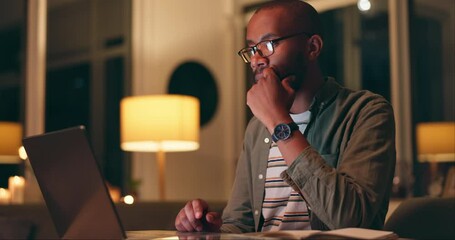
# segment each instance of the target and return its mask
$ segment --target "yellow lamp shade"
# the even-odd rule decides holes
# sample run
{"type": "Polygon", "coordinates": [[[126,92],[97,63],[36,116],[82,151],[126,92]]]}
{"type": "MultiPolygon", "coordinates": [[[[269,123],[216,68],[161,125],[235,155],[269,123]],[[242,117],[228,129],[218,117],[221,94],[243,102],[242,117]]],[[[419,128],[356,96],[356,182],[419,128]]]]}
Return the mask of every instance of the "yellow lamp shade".
{"type": "Polygon", "coordinates": [[[10,122],[0,121],[0,162],[7,163],[7,162],[14,163],[20,160],[18,156],[18,151],[21,146],[22,132],[22,124],[15,122],[10,122]]]}
{"type": "Polygon", "coordinates": [[[417,124],[417,129],[416,133],[417,141],[417,149],[419,156],[419,161],[425,162],[426,161],[444,162],[451,161],[455,161],[455,122],[430,122],[428,123],[421,123],[417,124]]]}
{"type": "Polygon", "coordinates": [[[121,104],[121,148],[126,151],[149,152],[166,151],[164,152],[187,151],[199,149],[199,102],[197,98],[191,96],[181,95],[149,95],[145,96],[133,96],[122,99],[121,104]]]}

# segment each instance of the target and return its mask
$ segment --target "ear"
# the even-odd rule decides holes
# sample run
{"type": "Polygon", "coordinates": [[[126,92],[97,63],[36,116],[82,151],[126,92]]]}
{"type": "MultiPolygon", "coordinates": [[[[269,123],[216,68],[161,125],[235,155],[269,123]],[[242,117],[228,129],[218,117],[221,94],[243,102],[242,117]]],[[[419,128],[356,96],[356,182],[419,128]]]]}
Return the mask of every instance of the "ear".
{"type": "Polygon", "coordinates": [[[321,52],[323,46],[323,42],[322,38],[318,35],[314,35],[310,37],[309,42],[309,51],[308,56],[310,61],[316,61],[321,52]]]}

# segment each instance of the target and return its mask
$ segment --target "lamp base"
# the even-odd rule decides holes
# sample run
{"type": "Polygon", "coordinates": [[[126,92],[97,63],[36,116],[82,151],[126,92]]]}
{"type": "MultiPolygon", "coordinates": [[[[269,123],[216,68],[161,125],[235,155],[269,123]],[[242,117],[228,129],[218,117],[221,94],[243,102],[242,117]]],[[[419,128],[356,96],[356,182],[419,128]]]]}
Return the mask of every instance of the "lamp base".
{"type": "Polygon", "coordinates": [[[164,201],[166,197],[165,194],[165,153],[163,150],[159,150],[157,153],[157,162],[158,168],[159,192],[159,200],[164,201]]]}
{"type": "Polygon", "coordinates": [[[442,192],[443,181],[443,177],[439,174],[438,167],[438,163],[435,161],[431,161],[429,164],[430,172],[430,176],[431,180],[428,186],[427,192],[428,190],[428,195],[435,197],[440,196],[440,195],[442,192]]]}
{"type": "Polygon", "coordinates": [[[428,190],[428,194],[432,197],[437,197],[441,195],[443,187],[443,177],[438,175],[435,179],[434,178],[430,184],[429,183],[428,190]]]}

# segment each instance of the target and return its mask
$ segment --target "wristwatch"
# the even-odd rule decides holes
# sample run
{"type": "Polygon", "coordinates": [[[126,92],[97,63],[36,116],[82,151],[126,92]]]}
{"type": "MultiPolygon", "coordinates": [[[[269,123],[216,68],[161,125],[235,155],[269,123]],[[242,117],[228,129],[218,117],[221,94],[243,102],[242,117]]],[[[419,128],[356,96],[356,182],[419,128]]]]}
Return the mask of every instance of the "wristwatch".
{"type": "Polygon", "coordinates": [[[285,140],[289,138],[294,130],[299,130],[299,129],[298,125],[294,122],[290,122],[292,123],[284,124],[286,123],[281,123],[276,126],[275,127],[272,135],[272,139],[275,143],[276,142],[280,140],[285,140]]]}

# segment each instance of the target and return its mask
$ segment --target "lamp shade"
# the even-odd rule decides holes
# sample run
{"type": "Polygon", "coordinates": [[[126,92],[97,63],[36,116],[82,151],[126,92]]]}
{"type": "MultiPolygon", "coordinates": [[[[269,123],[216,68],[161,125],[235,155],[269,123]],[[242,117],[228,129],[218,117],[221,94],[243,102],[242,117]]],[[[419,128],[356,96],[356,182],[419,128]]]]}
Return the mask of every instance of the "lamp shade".
{"type": "Polygon", "coordinates": [[[199,149],[199,102],[197,98],[191,96],[181,95],[149,95],[145,96],[133,96],[122,99],[121,104],[121,148],[126,151],[149,152],[166,151],[164,152],[187,151],[199,149]]]}
{"type": "Polygon", "coordinates": [[[22,125],[16,122],[12,122],[0,121],[0,162],[5,163],[16,163],[20,160],[18,155],[18,151],[21,146],[22,132],[22,125]]]}
{"type": "Polygon", "coordinates": [[[416,133],[417,141],[417,149],[419,157],[419,161],[423,162],[430,161],[440,162],[455,161],[455,122],[431,122],[427,123],[421,123],[417,124],[417,129],[416,133]]]}

